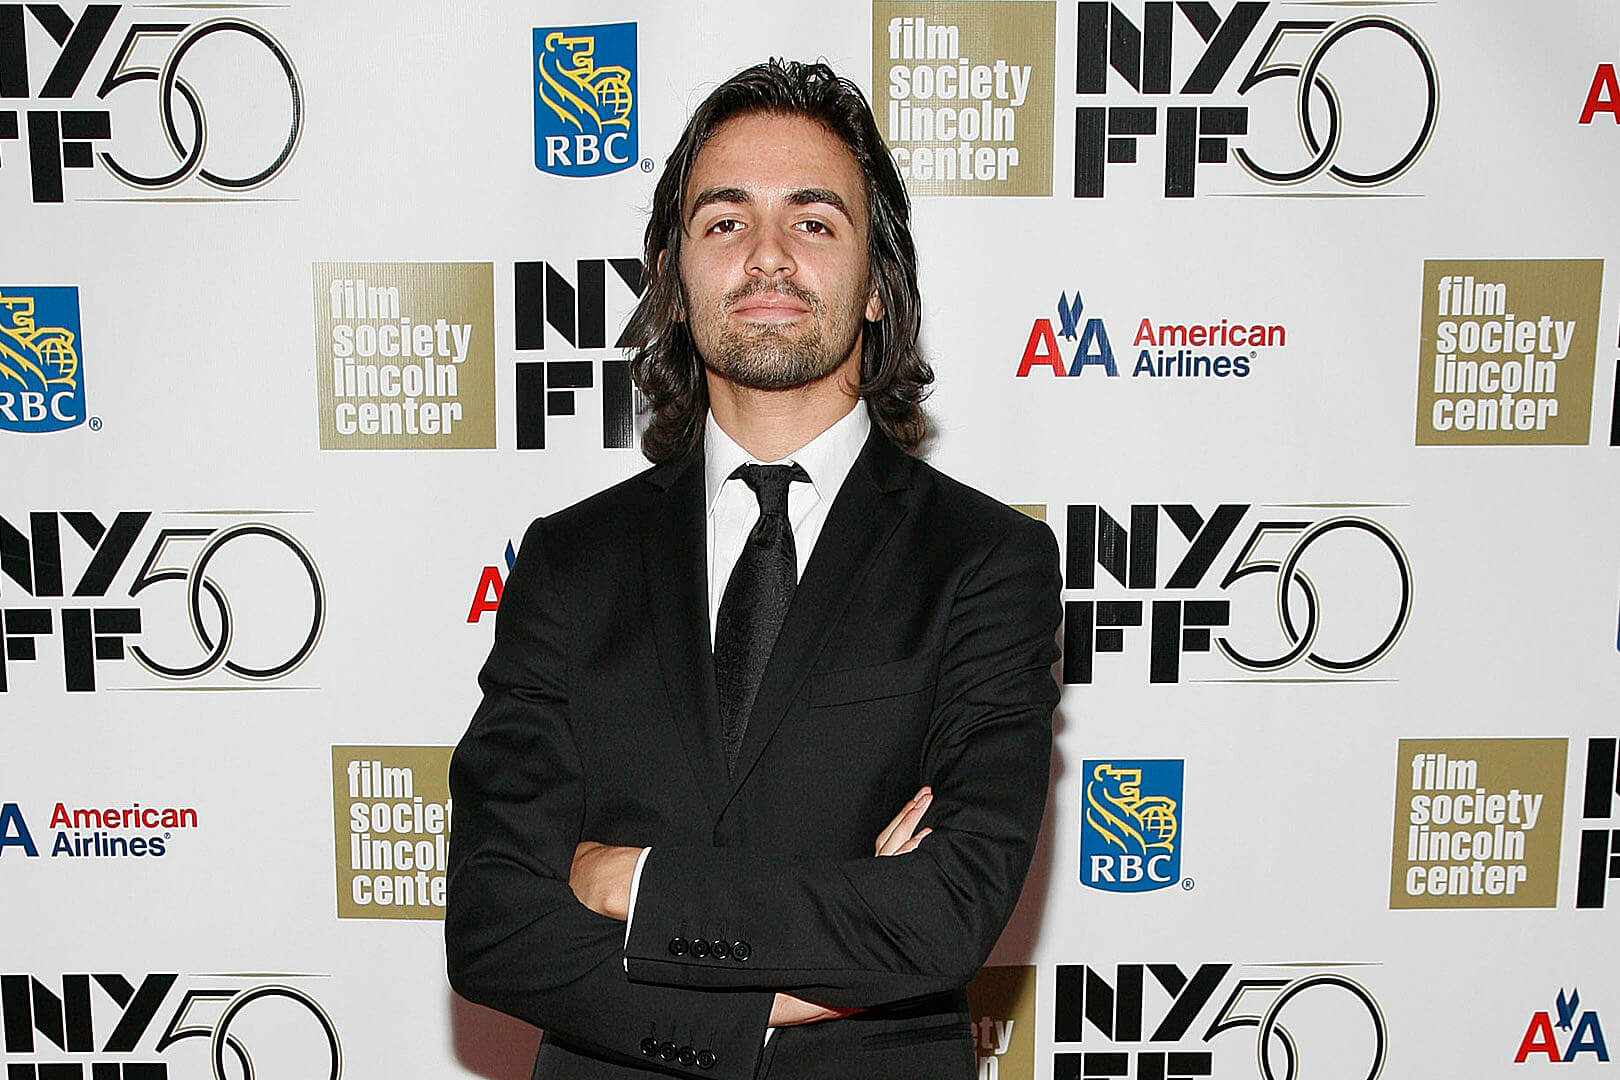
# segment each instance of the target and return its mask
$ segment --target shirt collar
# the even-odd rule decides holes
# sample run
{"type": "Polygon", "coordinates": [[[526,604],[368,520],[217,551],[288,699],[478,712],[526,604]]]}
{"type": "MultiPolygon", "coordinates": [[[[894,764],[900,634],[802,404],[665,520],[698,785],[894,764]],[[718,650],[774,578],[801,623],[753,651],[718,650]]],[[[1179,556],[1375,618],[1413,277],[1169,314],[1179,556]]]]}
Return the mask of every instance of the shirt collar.
{"type": "Polygon", "coordinates": [[[830,499],[838,491],[869,435],[871,422],[863,403],[858,403],[849,412],[796,452],[776,462],[760,462],[739,445],[718,425],[711,411],[707,418],[705,429],[705,472],[706,512],[711,513],[722,488],[738,466],[749,463],[771,464],[796,463],[804,469],[819,499],[830,499]]]}

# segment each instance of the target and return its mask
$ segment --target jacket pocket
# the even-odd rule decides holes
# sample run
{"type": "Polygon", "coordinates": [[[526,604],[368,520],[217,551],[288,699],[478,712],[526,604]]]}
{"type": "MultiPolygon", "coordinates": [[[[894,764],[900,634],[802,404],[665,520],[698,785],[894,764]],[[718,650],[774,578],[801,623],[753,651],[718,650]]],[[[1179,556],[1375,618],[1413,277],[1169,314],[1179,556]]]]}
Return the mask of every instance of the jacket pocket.
{"type": "Polygon", "coordinates": [[[811,707],[836,705],[894,697],[932,690],[936,681],[935,662],[931,656],[912,657],[877,665],[812,674],[809,687],[809,703],[811,707]]]}
{"type": "Polygon", "coordinates": [[[953,1021],[948,1023],[863,1035],[861,1044],[864,1049],[875,1050],[909,1046],[925,1043],[960,1040],[966,1041],[971,1039],[972,1031],[970,1024],[963,1021],[953,1021]]]}

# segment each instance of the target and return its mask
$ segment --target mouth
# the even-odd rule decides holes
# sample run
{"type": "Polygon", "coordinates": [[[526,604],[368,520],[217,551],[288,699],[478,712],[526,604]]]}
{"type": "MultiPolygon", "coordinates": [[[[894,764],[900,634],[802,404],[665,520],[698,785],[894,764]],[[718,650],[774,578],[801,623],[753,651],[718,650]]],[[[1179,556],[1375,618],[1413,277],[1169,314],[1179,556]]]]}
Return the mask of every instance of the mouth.
{"type": "Polygon", "coordinates": [[[790,283],[783,286],[747,289],[740,295],[733,294],[727,311],[734,317],[746,321],[770,324],[783,324],[797,321],[815,313],[814,297],[790,283]]]}
{"type": "Polygon", "coordinates": [[[810,314],[812,310],[801,301],[781,294],[764,294],[747,298],[731,307],[732,316],[748,321],[770,323],[784,323],[796,321],[810,314]]]}

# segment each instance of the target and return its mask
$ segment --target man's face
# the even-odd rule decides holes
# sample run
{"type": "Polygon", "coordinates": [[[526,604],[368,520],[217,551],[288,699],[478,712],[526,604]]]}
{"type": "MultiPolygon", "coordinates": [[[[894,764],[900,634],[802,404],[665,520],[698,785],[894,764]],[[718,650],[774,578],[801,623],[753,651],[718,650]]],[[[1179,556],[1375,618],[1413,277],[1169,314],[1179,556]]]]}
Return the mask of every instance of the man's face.
{"type": "Polygon", "coordinates": [[[805,385],[850,364],[857,383],[863,321],[880,319],[883,309],[869,281],[864,180],[858,164],[840,140],[816,122],[802,117],[759,113],[736,117],[723,124],[698,151],[682,203],[685,232],[678,267],[684,308],[697,349],[711,370],[737,384],[758,389],[783,389],[805,385]]]}

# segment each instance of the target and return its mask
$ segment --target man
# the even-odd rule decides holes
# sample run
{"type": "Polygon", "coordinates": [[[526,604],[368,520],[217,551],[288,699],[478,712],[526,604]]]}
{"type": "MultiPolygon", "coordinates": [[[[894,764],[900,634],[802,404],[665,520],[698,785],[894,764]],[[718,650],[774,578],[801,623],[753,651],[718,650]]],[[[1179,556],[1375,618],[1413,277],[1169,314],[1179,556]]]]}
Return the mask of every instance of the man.
{"type": "Polygon", "coordinates": [[[989,952],[1018,898],[1045,803],[1059,610],[1056,544],[1047,529],[910,457],[925,432],[919,402],[932,375],[917,349],[919,303],[906,195],[861,93],[824,66],[770,62],[729,79],[698,108],[658,183],[645,242],[650,285],[630,323],[633,372],[654,413],[642,445],[654,468],[530,527],[504,593],[492,652],[480,678],[486,696],[451,763],[455,810],[446,927],[449,976],[458,992],[545,1028],[535,1077],[624,1079],[659,1072],[724,1078],[972,1078],[976,1073],[964,988],[989,952]]]}

